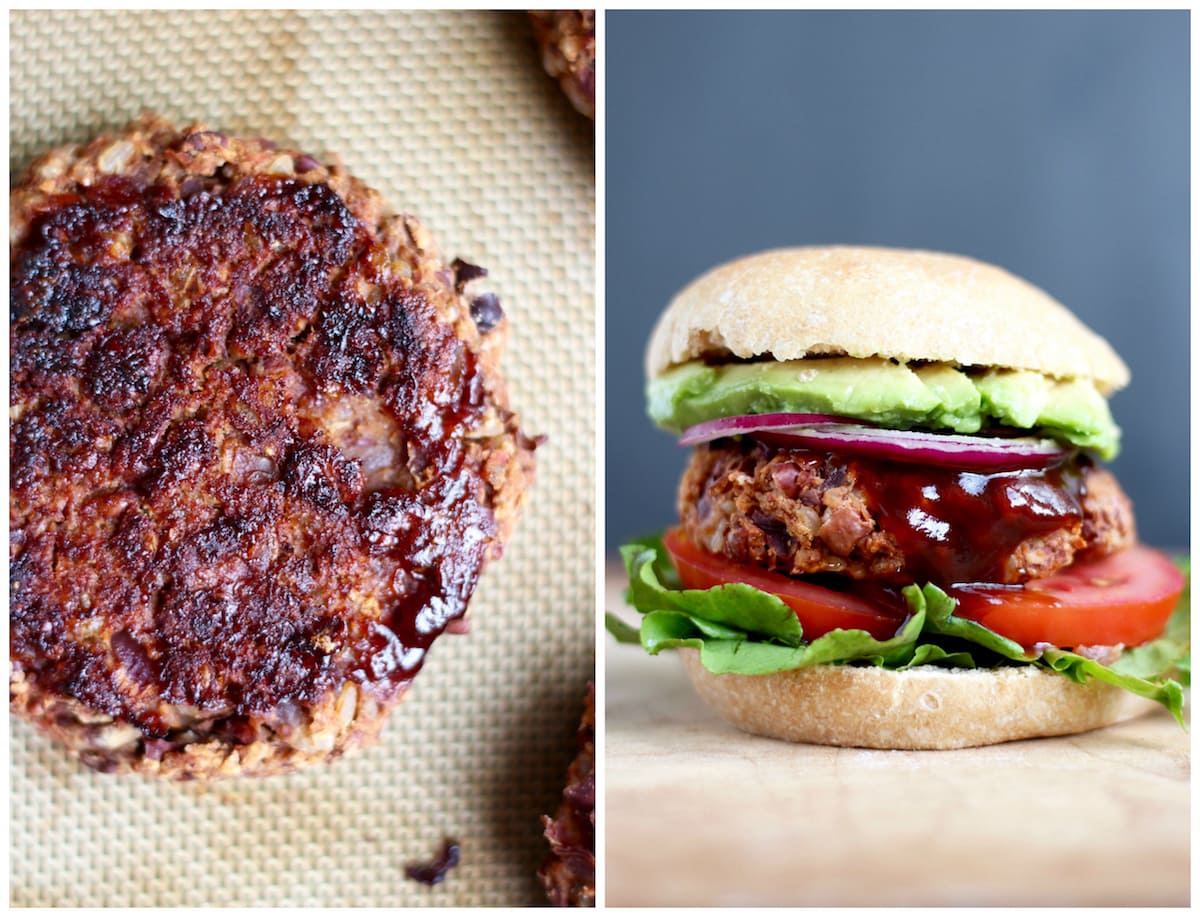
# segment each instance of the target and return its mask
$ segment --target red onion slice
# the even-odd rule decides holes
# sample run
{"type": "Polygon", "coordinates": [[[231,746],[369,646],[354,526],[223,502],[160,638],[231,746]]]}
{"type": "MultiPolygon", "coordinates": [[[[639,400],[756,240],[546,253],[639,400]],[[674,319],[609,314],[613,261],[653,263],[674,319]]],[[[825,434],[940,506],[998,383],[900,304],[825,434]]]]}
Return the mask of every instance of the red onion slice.
{"type": "Polygon", "coordinates": [[[695,425],[687,429],[677,442],[682,446],[692,446],[723,437],[769,430],[774,431],[792,427],[834,424],[859,424],[855,420],[831,415],[792,413],[768,413],[717,418],[695,425]]]}
{"type": "Polygon", "coordinates": [[[1024,437],[1008,438],[884,429],[817,415],[818,421],[799,425],[766,423],[766,418],[796,417],[797,415],[746,415],[722,420],[736,422],[719,425],[714,421],[692,427],[679,440],[680,445],[692,445],[739,433],[754,433],[757,439],[779,446],[814,448],[888,460],[982,471],[998,471],[1045,467],[1066,457],[1072,450],[1051,439],[1024,437]]]}

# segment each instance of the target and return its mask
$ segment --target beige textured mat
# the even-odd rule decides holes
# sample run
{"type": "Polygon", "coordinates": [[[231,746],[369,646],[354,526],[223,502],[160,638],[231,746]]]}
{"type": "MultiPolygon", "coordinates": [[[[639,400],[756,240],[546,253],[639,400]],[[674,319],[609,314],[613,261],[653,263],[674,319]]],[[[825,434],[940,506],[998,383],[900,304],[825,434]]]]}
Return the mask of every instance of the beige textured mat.
{"type": "Polygon", "coordinates": [[[282,778],[202,787],[99,775],[72,762],[23,723],[12,724],[10,886],[13,905],[181,906],[264,905],[381,906],[531,904],[543,900],[533,873],[545,852],[538,816],[554,809],[573,746],[574,730],[593,663],[594,199],[593,124],[576,113],[542,70],[523,14],[482,12],[12,12],[11,15],[11,170],[20,170],[42,149],[120,127],[144,108],[181,121],[197,118],[228,132],[271,137],[317,154],[335,150],[358,177],[380,190],[395,208],[418,214],[448,253],[488,267],[512,323],[505,365],[511,395],[528,431],[551,437],[539,451],[538,480],[504,558],[487,572],[475,598],[471,635],[442,637],[378,746],[348,761],[282,778]],[[405,862],[431,859],[446,834],[461,842],[462,864],[432,890],[404,878],[405,862]]]}

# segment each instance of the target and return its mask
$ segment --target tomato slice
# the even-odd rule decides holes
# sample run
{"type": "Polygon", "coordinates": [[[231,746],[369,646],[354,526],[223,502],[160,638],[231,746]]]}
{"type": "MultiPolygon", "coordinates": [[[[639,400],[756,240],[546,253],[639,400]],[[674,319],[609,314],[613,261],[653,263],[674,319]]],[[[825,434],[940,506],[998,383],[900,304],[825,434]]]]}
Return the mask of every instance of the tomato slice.
{"type": "Polygon", "coordinates": [[[1140,645],[1161,635],[1184,587],[1184,576],[1165,554],[1140,544],[1096,561],[1075,564],[1047,578],[1031,581],[1022,588],[964,584],[947,591],[960,601],[955,614],[972,620],[1027,647],[1044,642],[1058,647],[1140,645]]]}
{"type": "Polygon", "coordinates": [[[852,594],[843,593],[779,573],[739,563],[696,548],[675,529],[664,534],[663,542],[674,563],[684,588],[703,589],[735,582],[740,582],[777,596],[795,611],[802,627],[805,639],[811,640],[836,629],[861,629],[881,640],[893,637],[906,618],[906,612],[882,607],[852,594]]]}
{"type": "MultiPolygon", "coordinates": [[[[945,590],[959,602],[955,614],[974,621],[1030,649],[1041,642],[1059,647],[1140,645],[1161,635],[1184,587],[1184,576],[1163,552],[1138,545],[1097,561],[1075,564],[1053,575],[1021,586],[959,585],[945,590]]],[[[685,588],[704,589],[738,581],[777,596],[796,612],[807,640],[837,629],[862,629],[881,640],[894,636],[907,615],[890,590],[867,583],[854,584],[859,594],[835,591],[806,580],[736,562],[697,548],[676,529],[667,532],[663,540],[685,588]]]]}

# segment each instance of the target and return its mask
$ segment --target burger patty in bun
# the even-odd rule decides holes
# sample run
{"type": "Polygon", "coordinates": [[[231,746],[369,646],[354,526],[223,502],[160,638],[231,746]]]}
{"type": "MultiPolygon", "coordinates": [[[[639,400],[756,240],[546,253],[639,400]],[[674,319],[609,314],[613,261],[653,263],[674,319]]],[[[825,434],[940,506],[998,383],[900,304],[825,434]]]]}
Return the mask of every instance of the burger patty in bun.
{"type": "Polygon", "coordinates": [[[734,560],[794,575],[832,573],[856,579],[880,578],[901,583],[952,572],[955,580],[986,580],[1013,585],[1049,575],[1079,559],[1096,559],[1130,546],[1135,540],[1132,506],[1113,475],[1080,456],[1056,468],[1012,478],[995,478],[977,494],[966,490],[954,472],[907,469],[831,454],[776,447],[746,438],[697,447],[682,478],[678,502],[682,532],[692,544],[734,560]],[[906,485],[914,494],[935,486],[960,498],[942,517],[949,517],[946,537],[937,538],[895,510],[908,502],[902,492],[906,485]],[[997,524],[996,511],[1004,513],[1007,524],[997,524]]]}
{"type": "Polygon", "coordinates": [[[1128,369],[1108,344],[1046,293],[1001,269],[955,255],[876,248],[829,247],[768,251],[713,269],[681,291],[659,320],[647,350],[648,410],[653,420],[694,450],[679,487],[677,527],[623,548],[639,629],[610,617],[611,632],[652,652],[680,648],[700,696],[741,729],[790,740],[886,748],[952,748],[1096,728],[1162,705],[1179,717],[1190,649],[1182,572],[1165,555],[1138,543],[1133,507],[1114,476],[1099,464],[1119,451],[1120,434],[1106,398],[1129,381],[1128,369]]]}

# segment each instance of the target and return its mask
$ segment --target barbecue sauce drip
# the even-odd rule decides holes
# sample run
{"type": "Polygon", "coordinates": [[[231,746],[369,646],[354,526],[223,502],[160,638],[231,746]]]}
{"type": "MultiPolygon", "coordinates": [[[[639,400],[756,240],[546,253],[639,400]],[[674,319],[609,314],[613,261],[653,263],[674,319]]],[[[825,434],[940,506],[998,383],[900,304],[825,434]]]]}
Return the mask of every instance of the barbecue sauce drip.
{"type": "Polygon", "coordinates": [[[986,474],[914,465],[910,466],[854,460],[851,465],[882,529],[895,539],[905,556],[906,572],[915,581],[947,585],[961,583],[1003,582],[1004,564],[1024,540],[1081,522],[1084,487],[1083,469],[1079,461],[1068,461],[1053,467],[986,474]]]}

